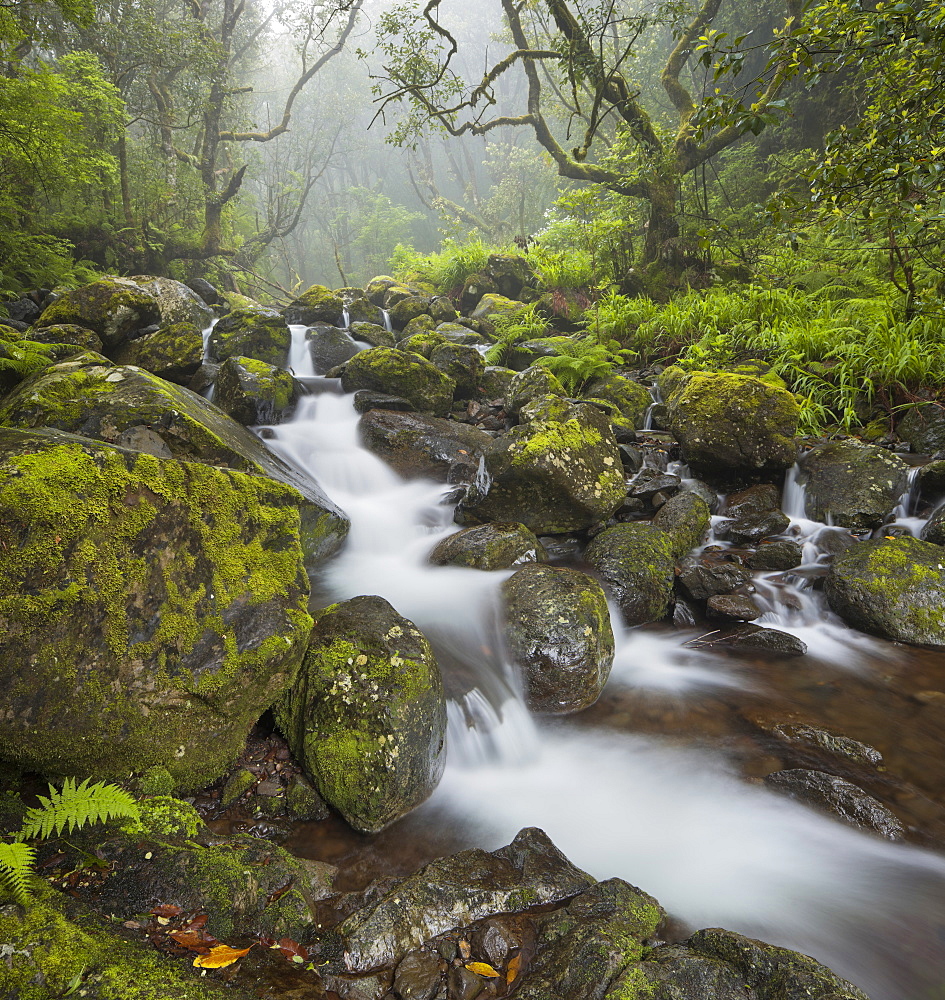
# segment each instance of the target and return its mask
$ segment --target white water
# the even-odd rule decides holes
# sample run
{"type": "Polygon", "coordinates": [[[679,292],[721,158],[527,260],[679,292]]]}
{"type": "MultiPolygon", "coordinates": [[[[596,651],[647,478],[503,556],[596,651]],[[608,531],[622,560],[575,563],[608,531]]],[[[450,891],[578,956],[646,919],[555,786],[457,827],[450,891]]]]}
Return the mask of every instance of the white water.
{"type": "MultiPolygon", "coordinates": [[[[567,720],[535,727],[517,696],[516,681],[504,660],[495,625],[498,585],[507,574],[428,565],[426,556],[437,541],[455,530],[451,508],[440,501],[446,487],[423,481],[405,482],[359,445],[351,398],[324,392],[304,400],[293,423],[274,428],[276,450],[311,472],[353,521],[349,543],[325,574],[324,585],[331,600],[378,593],[431,636],[455,698],[449,709],[449,761],[442,785],[418,815],[421,822],[451,822],[488,849],[508,842],[521,826],[541,826],[575,863],[601,878],[618,875],[655,895],[672,914],[694,927],[723,926],[810,953],[862,987],[875,1000],[921,1000],[941,994],[945,971],[945,877],[945,860],[934,854],[870,837],[738,778],[721,753],[657,739],[596,733],[567,720]]],[[[713,655],[684,647],[685,636],[666,637],[618,628],[617,651],[611,683],[634,688],[641,698],[653,691],[694,698],[707,688],[747,683],[713,655]]],[[[855,667],[873,642],[828,619],[816,596],[776,573],[758,585],[771,607],[765,619],[806,639],[830,667],[855,667]],[[789,612],[777,598],[778,591],[789,591],[798,607],[789,612]]],[[[821,558],[815,536],[826,527],[804,519],[801,487],[785,491],[796,532],[807,542],[812,566],[821,558]]]]}

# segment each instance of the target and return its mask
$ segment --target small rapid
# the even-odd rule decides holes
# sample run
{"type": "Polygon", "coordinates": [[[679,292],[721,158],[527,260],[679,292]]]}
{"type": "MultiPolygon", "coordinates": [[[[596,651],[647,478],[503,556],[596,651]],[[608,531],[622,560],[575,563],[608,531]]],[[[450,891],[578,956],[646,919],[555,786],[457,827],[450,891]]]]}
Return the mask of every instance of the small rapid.
{"type": "MultiPolygon", "coordinates": [[[[328,383],[301,403],[292,422],[271,428],[268,444],[292,463],[309,471],[352,520],[348,544],[319,580],[324,604],[364,594],[379,594],[424,631],[435,648],[449,695],[447,772],[432,799],[411,817],[411,823],[451,825],[467,843],[491,849],[507,842],[523,826],[541,826],[572,861],[600,878],[619,876],[655,895],[672,915],[690,927],[722,926],[811,954],[860,986],[875,1000],[913,1000],[940,995],[945,977],[945,859],[933,853],[868,836],[742,779],[723,750],[692,742],[594,729],[577,718],[535,722],[522,703],[516,678],[502,647],[499,625],[499,585],[510,574],[430,565],[429,552],[438,541],[457,530],[443,484],[404,480],[360,444],[352,399],[328,383]]],[[[805,565],[789,573],[757,575],[757,592],[767,608],[762,622],[802,636],[828,678],[846,670],[867,670],[891,648],[852,631],[830,615],[811,586],[810,573],[823,565],[817,532],[836,530],[804,519],[803,486],[792,473],[785,488],[785,510],[805,547],[805,565]]],[[[642,700],[667,696],[696,702],[710,692],[747,691],[757,684],[711,648],[698,648],[696,633],[624,629],[614,614],[617,650],[608,690],[624,690],[642,700]]]]}

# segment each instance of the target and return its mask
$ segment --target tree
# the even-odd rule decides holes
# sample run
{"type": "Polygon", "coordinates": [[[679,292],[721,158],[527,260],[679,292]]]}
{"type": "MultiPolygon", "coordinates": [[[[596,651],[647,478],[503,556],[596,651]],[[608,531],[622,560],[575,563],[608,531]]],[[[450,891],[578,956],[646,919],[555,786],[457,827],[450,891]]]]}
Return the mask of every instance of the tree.
{"type": "MultiPolygon", "coordinates": [[[[461,44],[439,14],[439,0],[430,0],[422,7],[408,2],[381,18],[381,50],[385,60],[379,94],[382,114],[398,105],[408,109],[392,136],[395,142],[411,143],[430,126],[452,136],[481,135],[505,127],[529,127],[564,178],[599,184],[621,195],[644,200],[649,212],[641,262],[657,261],[679,233],[676,214],[678,182],[748,132],[759,133],[784,103],[776,98],[797,65],[791,49],[786,47],[767,63],[765,71],[742,87],[735,81],[745,63],[748,34],[733,38],[713,28],[724,0],[700,0],[695,6],[673,1],[637,14],[618,0],[500,0],[510,44],[474,84],[453,68],[461,44]],[[633,77],[634,58],[670,31],[660,75],[664,106],[642,94],[633,77]],[[526,83],[525,109],[513,112],[500,106],[497,89],[511,74],[523,73],[526,83]]],[[[782,22],[775,32],[776,40],[791,37],[797,28],[801,0],[784,0],[782,22]]]]}

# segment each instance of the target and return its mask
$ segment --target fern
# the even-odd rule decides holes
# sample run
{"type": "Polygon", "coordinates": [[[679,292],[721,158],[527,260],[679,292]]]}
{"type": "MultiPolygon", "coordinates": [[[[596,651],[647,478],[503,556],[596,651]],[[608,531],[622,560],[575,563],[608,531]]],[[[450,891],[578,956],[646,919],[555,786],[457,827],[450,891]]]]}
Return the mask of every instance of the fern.
{"type": "Polygon", "coordinates": [[[116,818],[140,819],[140,813],[135,800],[126,792],[114,785],[101,782],[89,785],[87,778],[77,786],[74,779],[66,778],[61,791],[49,785],[49,797],[38,796],[42,806],[28,809],[19,835],[25,839],[40,837],[45,838],[60,833],[67,828],[70,833],[75,829],[116,818]]]}
{"type": "Polygon", "coordinates": [[[20,842],[9,844],[0,842],[0,886],[9,892],[17,903],[26,904],[31,901],[32,895],[28,883],[35,857],[35,849],[31,846],[20,842]]]}

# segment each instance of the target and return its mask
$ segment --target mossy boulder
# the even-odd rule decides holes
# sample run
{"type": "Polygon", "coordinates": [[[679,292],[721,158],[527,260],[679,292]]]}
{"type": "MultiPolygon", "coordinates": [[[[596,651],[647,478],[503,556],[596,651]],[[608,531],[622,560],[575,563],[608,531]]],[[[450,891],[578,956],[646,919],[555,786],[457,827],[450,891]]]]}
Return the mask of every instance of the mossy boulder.
{"type": "Polygon", "coordinates": [[[427,313],[423,313],[408,322],[403,330],[403,334],[404,338],[412,337],[417,334],[429,333],[434,331],[437,324],[433,317],[427,313]]]}
{"type": "Polygon", "coordinates": [[[451,299],[446,296],[436,296],[431,300],[430,307],[430,314],[435,323],[439,324],[455,322],[458,318],[458,313],[451,299]]]}
{"type": "Polygon", "coordinates": [[[606,378],[596,380],[584,389],[583,396],[606,401],[616,406],[620,414],[633,427],[639,429],[643,427],[646,414],[653,401],[647,389],[633,380],[618,374],[614,374],[606,378]]]}
{"type": "Polygon", "coordinates": [[[103,343],[99,335],[92,330],[85,327],[73,324],[55,324],[50,326],[42,327],[36,326],[32,327],[23,335],[23,339],[46,344],[72,344],[78,347],[92,350],[101,353],[103,349],[103,343]]]}
{"type": "MultiPolygon", "coordinates": [[[[397,342],[397,349],[418,354],[430,360],[433,350],[448,342],[445,337],[431,329],[416,329],[409,331],[404,331],[406,335],[397,342]]],[[[412,326],[413,322],[407,326],[412,326]]]]}
{"type": "Polygon", "coordinates": [[[836,557],[825,581],[825,592],[830,608],[853,627],[879,636],[912,644],[945,646],[945,548],[910,536],[858,543],[836,557]]]}
{"type": "Polygon", "coordinates": [[[273,310],[261,309],[236,309],[221,318],[209,336],[207,352],[210,359],[220,363],[230,356],[245,356],[277,366],[285,366],[291,342],[291,335],[285,320],[273,310]]]}
{"type": "Polygon", "coordinates": [[[374,348],[358,354],[349,361],[342,376],[342,386],[346,392],[368,389],[408,399],[418,411],[446,415],[451,405],[455,383],[428,360],[419,355],[390,348],[374,348]]]}
{"type": "Polygon", "coordinates": [[[195,393],[136,368],[90,362],[66,361],[47,368],[24,382],[5,398],[0,409],[0,424],[20,428],[54,428],[166,458],[173,457],[265,475],[296,488],[302,527],[302,543],[307,565],[312,569],[335,553],[347,535],[347,517],[327,498],[314,480],[270,451],[256,435],[195,393]]]}
{"type": "Polygon", "coordinates": [[[351,334],[339,328],[325,324],[317,324],[305,334],[306,345],[312,360],[314,371],[318,374],[322,374],[347,361],[362,349],[351,334]]]}
{"type": "Polygon", "coordinates": [[[541,365],[532,365],[508,379],[504,402],[506,411],[511,414],[517,416],[522,408],[533,401],[551,395],[564,398],[568,395],[563,385],[553,373],[541,365]]]}
{"type": "Polygon", "coordinates": [[[381,309],[375,305],[364,295],[359,295],[352,298],[345,307],[348,317],[349,326],[358,323],[369,323],[383,326],[383,314],[381,309]]]}
{"type": "Polygon", "coordinates": [[[913,452],[925,454],[935,454],[945,451],[945,412],[940,404],[929,402],[915,405],[907,410],[897,426],[896,431],[900,438],[909,443],[913,452]]]}
{"type": "Polygon", "coordinates": [[[388,330],[381,324],[362,322],[351,322],[350,333],[355,340],[366,344],[370,347],[380,346],[385,347],[394,347],[396,342],[394,333],[388,330]]]}
{"type": "Polygon", "coordinates": [[[467,525],[488,521],[520,522],[537,534],[554,534],[584,529],[609,517],[625,499],[626,491],[619,454],[609,422],[604,414],[593,407],[563,402],[559,413],[515,427],[494,441],[485,455],[486,477],[473,486],[457,508],[457,520],[467,525]]]}
{"type": "Polygon", "coordinates": [[[430,306],[430,296],[411,292],[403,296],[392,296],[389,291],[387,297],[389,317],[391,323],[396,329],[404,330],[411,321],[424,314],[428,314],[430,306]]]}
{"type": "Polygon", "coordinates": [[[21,339],[16,341],[0,340],[0,395],[9,391],[33,375],[44,370],[62,359],[75,355],[81,350],[72,344],[47,344],[21,339]]]}
{"type": "Polygon", "coordinates": [[[901,458],[878,446],[846,440],[832,442],[809,453],[803,461],[807,482],[805,507],[808,518],[842,526],[855,531],[872,530],[881,526],[891,515],[907,485],[909,468],[901,458]]]}
{"type": "Polygon", "coordinates": [[[380,275],[373,278],[365,287],[364,292],[365,296],[369,301],[378,306],[383,306],[385,302],[385,297],[389,289],[401,284],[397,279],[387,275],[380,275]]]}
{"type": "Polygon", "coordinates": [[[284,311],[285,322],[289,324],[298,324],[309,326],[319,323],[325,323],[334,326],[340,326],[342,322],[344,303],[340,295],[322,285],[314,284],[294,300],[284,311]]]}
{"type": "Polygon", "coordinates": [[[158,303],[162,325],[171,325],[185,323],[196,326],[201,330],[207,328],[215,315],[204,299],[186,284],[167,277],[135,276],[133,280],[144,290],[152,295],[158,303]]]}
{"type": "Polygon", "coordinates": [[[501,366],[486,365],[480,379],[480,388],[485,399],[490,401],[495,400],[504,401],[516,372],[512,369],[501,366]]]}
{"type": "Polygon", "coordinates": [[[125,342],[110,353],[117,364],[138,366],[164,379],[186,385],[201,365],[204,357],[204,345],[202,328],[190,322],[181,322],[164,326],[150,334],[125,342]]]}
{"type": "Polygon", "coordinates": [[[78,325],[93,330],[106,346],[113,347],[121,343],[133,332],[161,321],[160,307],[156,298],[133,281],[125,278],[107,278],[65,293],[45,309],[35,324],[40,327],[62,324],[78,325]]]}
{"type": "Polygon", "coordinates": [[[266,478],[128,451],[52,431],[4,430],[0,434],[0,756],[50,776],[73,775],[115,779],[156,766],[166,767],[181,789],[194,789],[223,773],[242,748],[250,727],[295,677],[313,623],[307,612],[308,584],[302,561],[297,498],[292,489],[266,478]]]}
{"type": "Polygon", "coordinates": [[[599,582],[576,570],[530,563],[515,572],[502,586],[505,615],[505,637],[511,659],[521,673],[526,703],[532,711],[566,715],[583,710],[596,701],[610,674],[615,648],[606,597],[599,582]]]}
{"type": "Polygon", "coordinates": [[[511,568],[529,562],[545,562],[547,558],[544,548],[535,535],[520,523],[492,523],[465,528],[449,536],[438,543],[430,554],[429,561],[435,565],[452,565],[469,567],[487,571],[511,568]]]}
{"type": "Polygon", "coordinates": [[[661,505],[652,520],[652,524],[666,532],[670,536],[673,555],[678,558],[684,555],[702,542],[710,522],[710,512],[706,501],[696,493],[685,491],[677,494],[661,505]]]}
{"type": "Polygon", "coordinates": [[[945,505],[937,508],[930,516],[920,532],[920,538],[938,545],[945,545],[945,505]]]}
{"type": "Polygon", "coordinates": [[[520,301],[511,299],[499,294],[488,293],[481,296],[477,304],[470,314],[471,318],[477,320],[489,320],[493,322],[499,318],[512,318],[526,308],[526,304],[520,301]]]}
{"type": "Polygon", "coordinates": [[[675,565],[673,540],[669,534],[656,526],[644,523],[627,523],[613,526],[598,534],[587,547],[584,557],[587,563],[600,577],[606,589],[617,603],[627,625],[632,626],[660,620],[667,614],[672,597],[675,565]]]}
{"type": "Polygon", "coordinates": [[[289,371],[250,358],[230,357],[220,366],[214,399],[216,405],[235,420],[246,425],[277,424],[291,417],[301,393],[301,388],[289,371]]]}
{"type": "Polygon", "coordinates": [[[465,400],[477,398],[479,381],[485,369],[485,363],[482,355],[475,347],[458,344],[447,343],[438,346],[431,352],[430,361],[455,382],[454,400],[465,400]]]}
{"type": "Polygon", "coordinates": [[[276,719],[294,754],[325,800],[337,809],[354,828],[367,832],[379,831],[424,801],[438,784],[444,764],[446,712],[442,680],[432,649],[421,632],[380,597],[363,596],[332,606],[319,613],[298,681],[276,706],[276,719]]]}
{"type": "Polygon", "coordinates": [[[795,438],[800,409],[792,393],[750,376],[722,373],[702,372],[690,375],[668,399],[668,417],[671,431],[680,443],[684,459],[700,472],[717,480],[728,475],[770,473],[784,470],[794,463],[796,456],[795,438]]]}
{"type": "Polygon", "coordinates": [[[384,460],[401,475],[407,478],[423,477],[443,482],[468,483],[476,478],[482,457],[492,444],[492,438],[485,432],[471,425],[424,414],[401,412],[380,408],[367,411],[359,422],[359,433],[365,446],[384,460]]]}

